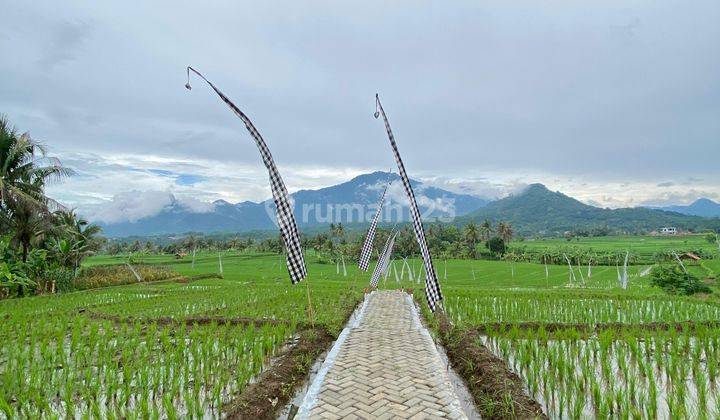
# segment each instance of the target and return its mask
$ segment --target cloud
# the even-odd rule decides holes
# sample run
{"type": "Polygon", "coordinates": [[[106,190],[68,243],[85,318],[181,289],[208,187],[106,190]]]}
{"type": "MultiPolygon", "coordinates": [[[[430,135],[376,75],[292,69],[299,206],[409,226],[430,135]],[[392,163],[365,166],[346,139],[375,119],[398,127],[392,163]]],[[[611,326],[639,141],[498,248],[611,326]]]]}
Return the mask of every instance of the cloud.
{"type": "Polygon", "coordinates": [[[681,190],[669,192],[664,192],[644,201],[641,205],[648,206],[689,205],[690,204],[700,198],[708,198],[715,201],[720,201],[720,192],[704,190],[691,189],[689,190],[681,190]]]}
{"type": "Polygon", "coordinates": [[[112,199],[96,207],[87,217],[92,220],[107,223],[114,223],[127,221],[132,222],[158,214],[165,208],[171,205],[175,200],[172,194],[168,192],[158,191],[129,191],[122,193],[116,194],[112,199]]]}
{"type": "Polygon", "coordinates": [[[38,63],[43,70],[51,70],[55,67],[63,63],[75,60],[79,49],[87,37],[89,37],[92,31],[92,26],[86,22],[76,21],[59,22],[52,31],[50,39],[42,50],[38,63]]]}
{"type": "Polygon", "coordinates": [[[550,178],[549,174],[537,174],[528,173],[524,177],[520,177],[515,174],[508,175],[507,173],[499,172],[489,172],[482,176],[469,176],[461,174],[454,176],[443,176],[431,175],[424,173],[419,177],[425,185],[444,189],[459,194],[466,194],[471,195],[489,200],[493,200],[522,192],[530,183],[537,182],[546,182],[550,178]]]}
{"type": "Polygon", "coordinates": [[[116,194],[111,199],[93,207],[88,211],[87,216],[90,220],[104,223],[133,222],[145,218],[154,216],[173,205],[177,205],[192,213],[207,213],[214,210],[215,204],[190,197],[176,198],[171,192],[147,190],[149,191],[130,191],[116,194]]]}
{"type": "Polygon", "coordinates": [[[82,175],[51,188],[52,195],[80,208],[91,208],[127,191],[170,191],[176,198],[191,197],[201,201],[261,201],[270,197],[266,174],[255,145],[242,124],[206,86],[184,90],[184,66],[194,63],[251,117],[268,144],[290,191],[328,186],[377,169],[385,170],[392,162],[383,123],[373,118],[375,92],[380,91],[410,176],[431,185],[488,198],[504,197],[536,181],[584,200],[615,207],[662,199],[659,189],[680,193],[691,187],[698,191],[717,192],[720,123],[717,117],[720,101],[718,1],[700,0],[696,7],[679,8],[668,2],[589,1],[579,4],[523,2],[510,7],[499,1],[454,3],[450,8],[401,0],[391,3],[371,0],[362,7],[341,1],[308,7],[297,2],[243,4],[221,0],[211,11],[199,4],[178,8],[167,2],[112,3],[69,0],[60,7],[48,0],[9,3],[0,15],[0,55],[13,58],[0,61],[0,107],[21,131],[30,130],[34,136],[69,157],[82,175]],[[188,23],[205,29],[187,37],[188,23]]]}
{"type": "Polygon", "coordinates": [[[193,213],[208,213],[213,211],[215,207],[213,203],[200,200],[195,198],[189,197],[178,198],[178,204],[193,213]]]}

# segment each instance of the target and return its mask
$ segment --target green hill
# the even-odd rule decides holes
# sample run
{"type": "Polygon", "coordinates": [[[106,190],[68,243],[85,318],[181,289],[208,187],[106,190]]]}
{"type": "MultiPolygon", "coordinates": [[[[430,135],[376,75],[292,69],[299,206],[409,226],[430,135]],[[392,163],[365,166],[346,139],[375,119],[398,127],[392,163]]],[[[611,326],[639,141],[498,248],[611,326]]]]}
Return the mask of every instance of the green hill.
{"type": "Polygon", "coordinates": [[[552,192],[541,184],[532,184],[520,194],[510,196],[491,203],[484,207],[456,219],[456,224],[461,225],[473,221],[479,223],[486,219],[494,222],[503,221],[510,222],[517,233],[525,235],[537,234],[544,235],[556,235],[568,231],[595,230],[607,233],[636,233],[653,231],[665,226],[674,226],[682,230],[697,231],[720,228],[720,219],[716,218],[711,219],[655,209],[637,208],[605,209],[588,205],[559,192],[552,192]]]}

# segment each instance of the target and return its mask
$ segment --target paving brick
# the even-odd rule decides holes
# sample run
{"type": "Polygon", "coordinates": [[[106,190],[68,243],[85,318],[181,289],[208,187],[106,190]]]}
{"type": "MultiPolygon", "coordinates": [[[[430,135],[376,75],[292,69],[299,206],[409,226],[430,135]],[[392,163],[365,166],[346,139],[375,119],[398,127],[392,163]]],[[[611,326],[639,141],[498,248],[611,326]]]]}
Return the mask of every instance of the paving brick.
{"type": "Polygon", "coordinates": [[[410,418],[414,419],[437,418],[466,419],[448,376],[446,367],[441,361],[434,344],[420,323],[414,310],[403,292],[395,291],[379,291],[370,294],[365,312],[357,327],[352,328],[339,350],[333,363],[320,387],[315,406],[304,412],[302,407],[298,418],[325,419],[381,419],[410,418]]]}

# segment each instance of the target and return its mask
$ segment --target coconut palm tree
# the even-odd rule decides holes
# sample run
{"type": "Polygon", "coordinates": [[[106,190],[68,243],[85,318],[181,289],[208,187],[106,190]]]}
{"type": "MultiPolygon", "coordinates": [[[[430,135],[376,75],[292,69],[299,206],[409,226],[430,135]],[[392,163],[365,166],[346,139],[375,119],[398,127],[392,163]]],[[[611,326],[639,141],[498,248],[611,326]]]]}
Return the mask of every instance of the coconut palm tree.
{"type": "Polygon", "coordinates": [[[489,240],[492,235],[493,231],[492,226],[489,220],[485,219],[480,226],[480,235],[483,242],[487,242],[489,240]]]}
{"type": "Polygon", "coordinates": [[[480,240],[480,234],[478,228],[476,224],[471,222],[464,227],[463,232],[463,238],[469,250],[471,258],[475,258],[477,254],[477,245],[480,240]]]}
{"type": "Polygon", "coordinates": [[[508,245],[513,236],[513,232],[512,227],[509,223],[503,222],[499,222],[496,230],[498,236],[502,238],[506,245],[508,245]]]}
{"type": "Polygon", "coordinates": [[[50,214],[39,210],[31,201],[20,200],[12,204],[7,212],[8,216],[6,219],[8,228],[11,233],[12,241],[14,245],[22,250],[22,261],[26,262],[30,250],[32,246],[41,242],[44,237],[51,229],[50,214]]]}
{"type": "Polygon", "coordinates": [[[0,211],[7,212],[12,211],[12,207],[21,202],[42,209],[61,207],[53,200],[44,195],[44,187],[48,182],[61,179],[72,174],[71,169],[63,167],[57,158],[48,157],[43,146],[31,138],[28,133],[19,135],[16,129],[10,124],[5,116],[0,115],[0,211]]]}
{"type": "Polygon", "coordinates": [[[100,248],[100,244],[98,236],[101,231],[100,227],[90,223],[85,219],[77,215],[74,210],[60,210],[55,213],[56,227],[55,227],[57,236],[67,240],[72,250],[72,268],[75,274],[79,266],[83,259],[91,255],[100,248]]]}

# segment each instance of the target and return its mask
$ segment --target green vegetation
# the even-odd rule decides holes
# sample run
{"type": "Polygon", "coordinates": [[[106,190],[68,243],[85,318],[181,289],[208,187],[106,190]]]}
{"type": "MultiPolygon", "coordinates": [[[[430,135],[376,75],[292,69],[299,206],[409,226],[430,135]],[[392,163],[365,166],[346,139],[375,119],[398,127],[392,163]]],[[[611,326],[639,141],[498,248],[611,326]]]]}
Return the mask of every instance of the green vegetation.
{"type": "Polygon", "coordinates": [[[635,208],[607,209],[591,206],[558,192],[552,192],[540,184],[532,184],[521,194],[504,198],[490,203],[486,206],[459,218],[455,221],[461,226],[469,222],[480,222],[487,219],[493,222],[505,221],[512,224],[519,235],[527,236],[558,237],[567,232],[580,236],[597,236],[639,234],[655,231],[664,226],[674,226],[684,231],[700,232],[720,229],[720,219],[685,215],[677,213],[639,207],[635,208]]]}
{"type": "Polygon", "coordinates": [[[116,265],[96,265],[89,267],[83,269],[80,275],[73,279],[70,289],[77,290],[93,289],[102,287],[136,283],[141,282],[154,282],[162,280],[166,280],[180,277],[180,275],[169,266],[159,265],[137,264],[120,264],[116,265]]]}
{"type": "Polygon", "coordinates": [[[82,260],[99,249],[100,241],[97,237],[100,228],[90,224],[70,210],[65,209],[45,194],[46,183],[71,175],[71,171],[63,166],[58,159],[46,156],[44,147],[26,133],[20,135],[1,114],[0,117],[0,258],[0,298],[11,296],[23,296],[29,293],[53,293],[59,290],[66,290],[72,287],[72,280],[77,274],[82,260]]]}
{"type": "MultiPolygon", "coordinates": [[[[288,280],[283,261],[275,254],[245,254],[230,252],[223,255],[224,279],[215,277],[192,281],[188,279],[218,275],[219,261],[217,253],[197,253],[195,262],[166,255],[145,256],[163,270],[179,274],[182,278],[139,283],[61,294],[0,301],[0,409],[7,418],[42,418],[91,416],[98,418],[155,418],[218,417],[222,411],[267,365],[272,355],[294,339],[309,319],[306,286],[310,288],[315,326],[337,334],[351,311],[360,300],[365,281],[359,281],[357,268],[348,267],[349,277],[337,278],[334,265],[318,264],[316,258],[309,258],[310,283],[292,286],[288,280]]],[[[93,273],[93,279],[114,268],[126,272],[127,256],[103,256],[90,259],[84,273],[93,273]]],[[[141,274],[146,264],[136,264],[141,274]]]]}
{"type": "Polygon", "coordinates": [[[687,252],[695,252],[700,255],[712,258],[718,256],[718,247],[713,243],[706,242],[705,235],[683,235],[681,236],[611,236],[589,237],[574,237],[569,240],[561,238],[547,238],[510,243],[509,248],[515,252],[536,255],[541,255],[545,253],[556,253],[565,251],[569,254],[584,252],[589,252],[601,255],[606,254],[613,255],[627,250],[643,263],[654,263],[657,256],[669,250],[673,250],[680,253],[687,252]]]}
{"type": "Polygon", "coordinates": [[[678,294],[691,295],[697,293],[707,293],[711,292],[710,288],[701,282],[699,278],[690,272],[686,272],[684,268],[676,265],[658,265],[653,268],[651,272],[651,284],[662,288],[669,293],[674,294],[678,294]]]}
{"type": "MultiPolygon", "coordinates": [[[[720,302],[715,284],[720,260],[685,261],[682,266],[674,259],[662,258],[657,265],[638,265],[629,267],[629,286],[626,291],[619,287],[617,267],[593,266],[590,274],[587,266],[549,265],[546,273],[544,265],[512,261],[454,261],[444,288],[446,312],[455,325],[454,337],[478,337],[469,347],[486,348],[506,362],[511,370],[519,375],[531,397],[540,403],[550,418],[717,418],[720,414],[720,393],[717,386],[720,377],[718,347],[720,343],[720,302]],[[697,291],[711,293],[695,297],[677,296],[697,291]]],[[[626,249],[645,255],[666,254],[685,242],[706,242],[703,236],[682,238],[590,238],[579,241],[585,252],[592,249],[610,252],[626,249]]],[[[541,246],[563,246],[562,240],[552,241],[527,241],[520,244],[542,253],[551,252],[541,246]]]]}
{"type": "Polygon", "coordinates": [[[720,378],[719,367],[720,329],[699,327],[690,334],[673,330],[623,336],[615,330],[604,331],[589,339],[575,338],[570,330],[566,338],[549,339],[541,328],[531,337],[516,338],[512,335],[483,337],[482,342],[510,363],[513,369],[523,377],[532,396],[541,402],[550,418],[715,418],[720,414],[720,395],[717,389],[717,382],[720,378]]]}
{"type": "MultiPolygon", "coordinates": [[[[139,253],[88,257],[77,279],[93,279],[99,286],[104,278],[125,278],[130,284],[83,291],[0,301],[0,382],[3,389],[0,401],[6,416],[42,418],[86,414],[117,418],[146,413],[148,417],[218,416],[267,365],[271,357],[311,322],[337,335],[361,296],[369,277],[348,260],[346,277],[331,252],[311,250],[308,255],[310,282],[292,286],[288,279],[281,254],[256,252],[245,250],[197,251],[195,257],[178,248],[178,254],[139,253]],[[144,278],[138,283],[127,266],[129,261],[144,278]],[[156,270],[163,274],[151,279],[145,269],[156,270]],[[312,317],[308,305],[308,291],[312,302],[312,317]]],[[[493,325],[478,345],[485,344],[512,365],[553,418],[580,412],[627,413],[630,408],[617,395],[642,397],[641,413],[652,412],[648,377],[622,378],[610,386],[603,365],[636,373],[655,367],[657,412],[668,413],[660,399],[686,370],[692,373],[696,386],[671,403],[674,411],[700,412],[702,393],[710,417],[716,397],[715,388],[699,384],[717,380],[717,367],[705,358],[714,354],[718,332],[711,325],[720,316],[720,302],[714,293],[705,299],[669,295],[651,284],[649,265],[630,266],[628,290],[619,288],[616,266],[574,267],[572,278],[568,266],[511,261],[436,258],[436,265],[446,298],[445,305],[457,328],[467,330],[493,325]],[[662,325],[688,321],[700,323],[693,330],[653,334],[654,341],[635,347],[648,332],[629,330],[617,325],[656,325],[657,331],[663,331],[662,325]],[[574,329],[609,324],[614,344],[606,346],[598,333],[574,329]],[[692,363],[680,369],[669,353],[652,351],[657,345],[687,355],[692,363]],[[547,384],[538,372],[545,359],[558,363],[547,384]],[[581,374],[561,366],[575,366],[584,374],[596,369],[601,372],[584,383],[581,374]],[[649,354],[641,363],[633,356],[635,351],[649,354]],[[583,393],[589,395],[587,405],[580,407],[583,393]],[[554,327],[543,333],[543,325],[554,327]]],[[[410,258],[403,273],[398,255],[379,287],[423,289],[420,260],[410,258]]],[[[716,273],[718,260],[709,260],[690,268],[704,279],[716,273]]],[[[336,228],[334,246],[343,246],[336,228]]]]}

